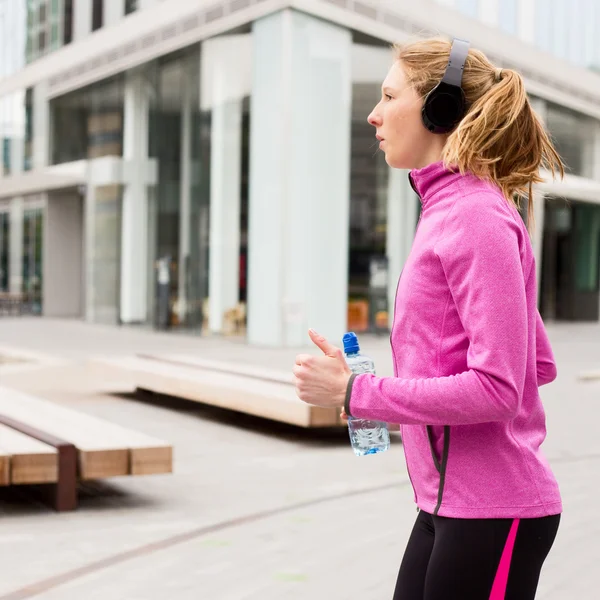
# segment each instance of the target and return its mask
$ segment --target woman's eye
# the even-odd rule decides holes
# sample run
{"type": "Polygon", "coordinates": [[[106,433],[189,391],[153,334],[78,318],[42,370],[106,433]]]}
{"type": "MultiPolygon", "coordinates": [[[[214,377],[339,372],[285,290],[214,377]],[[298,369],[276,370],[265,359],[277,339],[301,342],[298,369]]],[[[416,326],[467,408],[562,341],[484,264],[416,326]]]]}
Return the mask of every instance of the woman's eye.
{"type": "Polygon", "coordinates": [[[391,100],[392,98],[392,96],[388,94],[384,94],[384,96],[387,100],[391,100]]]}

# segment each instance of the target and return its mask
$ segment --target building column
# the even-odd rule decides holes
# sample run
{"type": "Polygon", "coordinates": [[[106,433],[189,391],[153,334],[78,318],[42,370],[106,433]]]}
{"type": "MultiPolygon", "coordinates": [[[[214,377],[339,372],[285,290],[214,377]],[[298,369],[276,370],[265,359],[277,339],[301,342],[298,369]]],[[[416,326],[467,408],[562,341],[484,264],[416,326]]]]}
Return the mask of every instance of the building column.
{"type": "Polygon", "coordinates": [[[89,180],[84,191],[84,207],[83,211],[84,225],[84,239],[83,243],[84,249],[83,287],[84,293],[84,313],[86,321],[92,323],[96,321],[95,300],[95,287],[94,283],[95,279],[94,267],[95,263],[94,259],[96,202],[94,185],[89,180]]]}
{"type": "Polygon", "coordinates": [[[410,252],[414,238],[417,215],[417,198],[408,179],[409,170],[404,170],[389,168],[387,204],[387,226],[386,243],[388,263],[388,322],[391,329],[393,321],[396,293],[399,277],[410,252]]]}
{"type": "Polygon", "coordinates": [[[279,347],[301,346],[309,343],[307,330],[310,326],[338,345],[347,326],[347,312],[351,102],[352,89],[351,72],[352,35],[349,30],[292,10],[287,9],[258,20],[253,23],[254,58],[250,152],[248,320],[248,339],[250,343],[279,347]]]}
{"type": "Polygon", "coordinates": [[[103,0],[103,15],[104,19],[103,27],[107,27],[118,23],[125,15],[125,1],[103,0]]]}
{"type": "Polygon", "coordinates": [[[21,293],[23,281],[22,276],[23,267],[24,213],[24,202],[22,197],[16,197],[11,200],[9,212],[10,239],[9,244],[9,291],[12,293],[21,293]]]}
{"type": "Polygon", "coordinates": [[[143,73],[138,71],[127,75],[125,84],[123,150],[124,167],[127,171],[126,185],[123,190],[122,203],[121,254],[120,296],[120,322],[125,323],[141,323],[147,320],[147,315],[148,201],[147,177],[149,114],[149,101],[147,85],[143,73]]]}
{"type": "Polygon", "coordinates": [[[181,123],[180,146],[180,201],[179,224],[178,291],[178,302],[175,308],[178,315],[179,322],[184,323],[188,312],[188,300],[187,296],[189,275],[189,265],[191,246],[191,154],[192,132],[192,101],[191,78],[185,76],[181,89],[181,123]]]}
{"type": "Polygon", "coordinates": [[[250,87],[250,82],[246,81],[251,72],[250,40],[247,36],[227,36],[205,41],[202,50],[202,111],[211,111],[210,211],[209,296],[209,330],[215,334],[223,331],[225,313],[237,305],[239,296],[239,276],[242,134],[242,102],[250,87]],[[246,64],[240,64],[241,56],[246,64]]]}
{"type": "Polygon", "coordinates": [[[33,88],[33,142],[32,157],[33,169],[39,169],[48,166],[50,163],[49,150],[50,152],[50,141],[49,137],[50,129],[50,112],[49,101],[47,97],[47,81],[42,81],[33,88]]]}

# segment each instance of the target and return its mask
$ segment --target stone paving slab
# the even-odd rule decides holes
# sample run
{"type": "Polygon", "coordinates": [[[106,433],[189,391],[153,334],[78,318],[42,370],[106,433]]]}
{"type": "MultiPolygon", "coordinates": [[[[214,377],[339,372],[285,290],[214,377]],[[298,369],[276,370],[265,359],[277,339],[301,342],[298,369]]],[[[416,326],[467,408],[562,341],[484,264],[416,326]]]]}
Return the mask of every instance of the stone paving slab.
{"type": "MultiPolygon", "coordinates": [[[[137,352],[139,347],[164,352],[197,353],[210,358],[259,364],[259,354],[237,341],[192,339],[54,321],[18,319],[0,322],[0,345],[38,352],[39,362],[36,368],[19,372],[0,371],[1,384],[32,392],[175,443],[173,475],[111,480],[86,489],[79,512],[58,515],[41,506],[12,500],[0,492],[0,555],[3,559],[0,600],[34,598],[57,600],[108,598],[117,600],[192,599],[220,600],[339,599],[384,600],[390,597],[401,555],[416,515],[398,436],[394,437],[389,453],[359,459],[352,454],[345,432],[311,432],[166,398],[159,402],[112,393],[122,386],[117,373],[90,365],[89,358],[101,354],[137,352]],[[44,362],[44,354],[59,362],[44,362]]],[[[543,600],[595,599],[600,585],[600,572],[595,565],[600,554],[600,524],[596,516],[600,484],[600,436],[596,435],[600,409],[600,383],[579,381],[578,372],[600,367],[600,326],[549,326],[559,368],[559,380],[542,389],[549,434],[544,447],[561,485],[565,510],[556,544],[545,565],[538,595],[543,600]]],[[[260,362],[285,369],[296,350],[265,351],[260,362]]],[[[388,352],[387,339],[367,338],[374,359],[384,361],[388,352]]]]}

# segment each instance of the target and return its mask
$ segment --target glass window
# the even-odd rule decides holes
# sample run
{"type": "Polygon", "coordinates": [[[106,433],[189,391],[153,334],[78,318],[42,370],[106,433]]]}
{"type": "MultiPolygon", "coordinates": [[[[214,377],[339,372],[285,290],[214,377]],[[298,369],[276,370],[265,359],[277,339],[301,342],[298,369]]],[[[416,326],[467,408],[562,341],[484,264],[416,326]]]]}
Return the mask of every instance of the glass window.
{"type": "Polygon", "coordinates": [[[152,263],[169,274],[165,302],[160,305],[154,292],[158,287],[159,268],[153,268],[150,293],[150,316],[154,324],[161,328],[185,328],[200,331],[204,325],[208,293],[208,253],[210,198],[210,164],[211,110],[200,111],[200,64],[198,47],[187,52],[167,57],[156,62],[153,77],[155,88],[155,100],[151,108],[150,133],[150,155],[158,160],[159,172],[158,182],[152,199],[150,215],[150,243],[149,252],[152,263]],[[189,198],[189,223],[181,222],[182,198],[189,198]],[[182,175],[189,170],[182,167],[185,160],[193,167],[189,180],[182,180],[182,175]],[[190,94],[183,96],[184,80],[188,81],[190,94]],[[184,136],[189,136],[189,142],[185,143],[184,136]],[[187,149],[188,157],[181,153],[187,149]]]}
{"type": "Polygon", "coordinates": [[[43,54],[46,48],[46,31],[47,30],[43,29],[38,32],[38,53],[43,54]]]}
{"type": "Polygon", "coordinates": [[[386,259],[387,207],[387,190],[389,170],[384,153],[378,150],[373,128],[367,121],[367,117],[375,105],[379,102],[381,92],[379,83],[353,83],[351,138],[349,259],[349,324],[353,329],[365,331],[376,326],[371,285],[372,270],[377,271],[386,259]]]}
{"type": "Polygon", "coordinates": [[[24,170],[27,171],[32,168],[33,148],[33,88],[28,88],[25,95],[25,126],[24,133],[25,131],[24,148],[24,170]]]}
{"type": "Polygon", "coordinates": [[[517,32],[517,0],[503,0],[497,4],[499,13],[498,16],[500,29],[515,36],[517,32]]]}
{"type": "Polygon", "coordinates": [[[63,44],[67,45],[72,42],[73,22],[73,0],[64,0],[63,21],[63,44]]]}
{"type": "Polygon", "coordinates": [[[123,139],[123,103],[124,99],[123,74],[51,100],[51,110],[53,129],[51,144],[51,154],[52,164],[56,164],[88,158],[94,158],[102,156],[121,156],[123,139]]]}
{"type": "Polygon", "coordinates": [[[43,252],[43,210],[39,208],[24,210],[23,231],[22,281],[22,292],[25,296],[25,302],[32,314],[42,314],[42,300],[43,266],[42,262],[43,252]]]}
{"type": "Polygon", "coordinates": [[[50,27],[51,27],[50,32],[51,32],[50,37],[50,43],[51,49],[56,49],[59,43],[59,33],[58,24],[56,23],[52,23],[50,27]]]}
{"type": "Polygon", "coordinates": [[[600,207],[581,203],[574,203],[574,231],[573,240],[575,244],[575,255],[574,260],[575,272],[575,287],[578,292],[594,292],[599,290],[599,258],[600,250],[599,246],[600,234],[600,207]]]}
{"type": "Polygon", "coordinates": [[[0,291],[5,292],[9,292],[10,279],[10,275],[9,271],[10,267],[9,253],[10,245],[10,214],[7,212],[0,212],[0,291]]]}
{"type": "Polygon", "coordinates": [[[103,26],[103,8],[104,0],[93,0],[92,9],[92,31],[95,31],[103,26]]]}
{"type": "Polygon", "coordinates": [[[138,9],[138,0],[125,0],[125,13],[126,15],[130,14],[138,9]]]}
{"type": "Polygon", "coordinates": [[[17,173],[23,169],[24,149],[26,134],[26,118],[27,104],[26,100],[27,96],[25,91],[19,91],[8,95],[0,99],[0,139],[2,142],[2,169],[5,175],[17,173]]]}
{"type": "Polygon", "coordinates": [[[592,118],[560,106],[548,103],[546,119],[547,127],[558,151],[570,172],[576,175],[592,178],[594,157],[593,152],[595,122],[592,118]]]}

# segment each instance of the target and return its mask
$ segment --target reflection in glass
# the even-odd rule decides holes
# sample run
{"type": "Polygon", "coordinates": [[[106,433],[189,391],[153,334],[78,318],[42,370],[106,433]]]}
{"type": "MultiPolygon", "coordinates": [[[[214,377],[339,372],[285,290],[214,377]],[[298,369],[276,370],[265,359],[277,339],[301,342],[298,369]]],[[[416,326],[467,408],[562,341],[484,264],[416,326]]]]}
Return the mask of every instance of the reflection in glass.
{"type": "Polygon", "coordinates": [[[51,143],[51,153],[52,165],[89,158],[95,158],[103,156],[121,156],[123,140],[123,118],[124,84],[123,75],[119,75],[57,98],[51,101],[51,122],[53,126],[53,133],[51,143]]]}
{"type": "Polygon", "coordinates": [[[9,271],[10,267],[9,255],[10,241],[10,214],[7,212],[0,212],[0,292],[9,292],[9,279],[10,275],[9,271]]]}
{"type": "Polygon", "coordinates": [[[570,173],[589,178],[593,177],[593,150],[595,122],[592,118],[560,106],[548,103],[546,119],[547,127],[553,139],[557,150],[566,164],[570,173]]]}
{"type": "Polygon", "coordinates": [[[351,143],[350,228],[349,237],[349,321],[348,326],[357,331],[364,331],[379,327],[387,327],[387,316],[377,317],[379,311],[372,304],[376,302],[373,292],[372,285],[385,268],[386,256],[387,210],[387,191],[389,172],[384,153],[378,149],[378,143],[374,136],[374,129],[367,121],[367,117],[380,98],[380,84],[354,83],[353,87],[351,143]]]}
{"type": "Polygon", "coordinates": [[[40,315],[42,312],[43,299],[42,294],[42,288],[43,266],[42,262],[43,252],[43,208],[33,208],[24,210],[23,227],[22,281],[22,292],[25,298],[25,303],[30,313],[40,315]]]}

